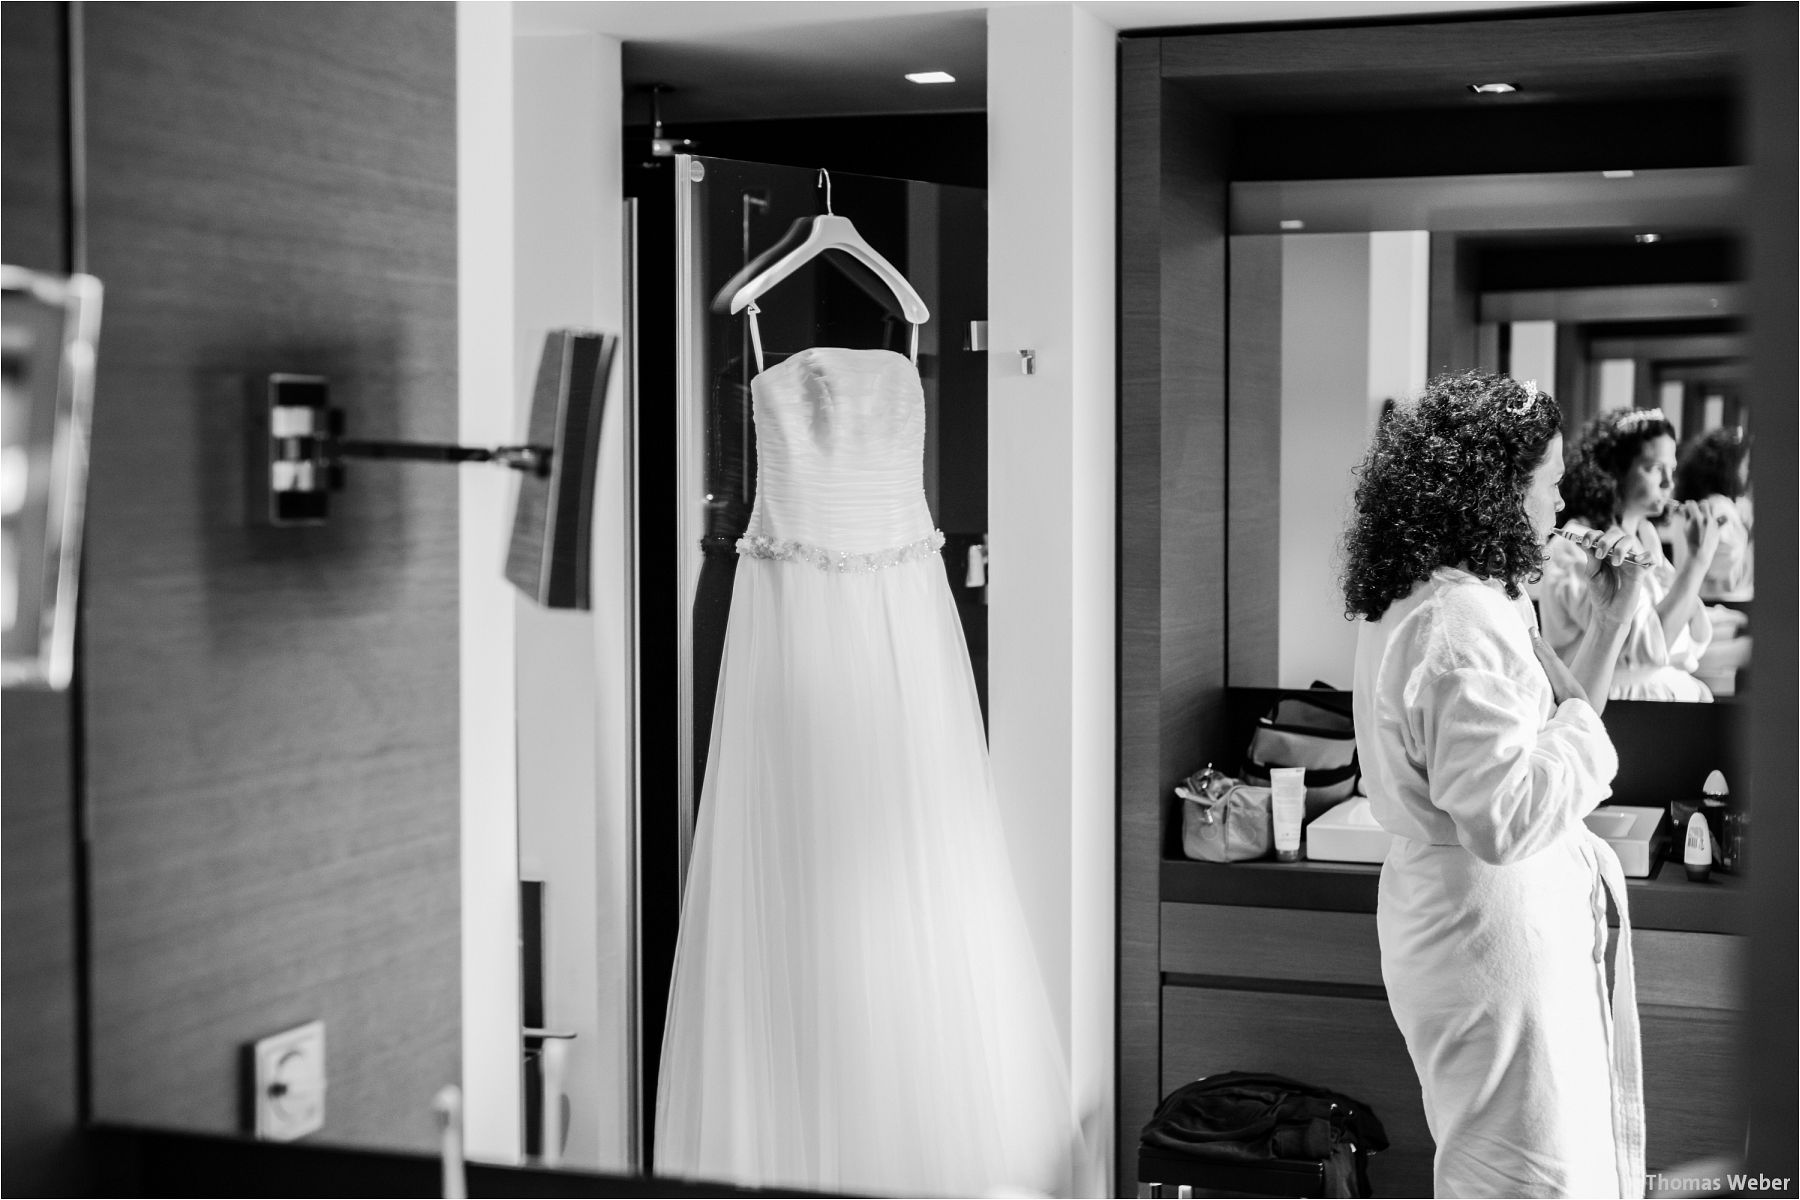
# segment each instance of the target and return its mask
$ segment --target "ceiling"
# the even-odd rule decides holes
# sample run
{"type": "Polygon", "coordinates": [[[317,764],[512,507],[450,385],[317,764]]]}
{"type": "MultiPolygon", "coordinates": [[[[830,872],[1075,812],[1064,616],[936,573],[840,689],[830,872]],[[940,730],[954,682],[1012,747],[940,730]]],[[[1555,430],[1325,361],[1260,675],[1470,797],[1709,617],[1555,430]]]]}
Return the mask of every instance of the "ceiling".
{"type": "MultiPolygon", "coordinates": [[[[665,124],[791,117],[978,111],[985,109],[986,21],[991,4],[970,0],[528,0],[515,6],[519,31],[526,35],[588,30],[621,38],[627,90],[665,84],[659,104],[665,124]],[[954,84],[918,85],[903,80],[904,73],[943,70],[957,77],[954,84]]],[[[1119,31],[1204,26],[1332,21],[1538,7],[1558,0],[1077,0],[1076,6],[1119,31]]],[[[648,121],[648,98],[627,107],[628,122],[648,121]]]]}

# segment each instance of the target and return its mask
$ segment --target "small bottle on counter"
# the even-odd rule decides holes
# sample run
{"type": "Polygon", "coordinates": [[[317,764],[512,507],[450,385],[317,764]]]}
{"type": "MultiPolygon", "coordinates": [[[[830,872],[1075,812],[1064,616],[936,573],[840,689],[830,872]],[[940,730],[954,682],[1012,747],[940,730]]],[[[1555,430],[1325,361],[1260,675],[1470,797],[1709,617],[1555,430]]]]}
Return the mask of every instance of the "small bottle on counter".
{"type": "Polygon", "coordinates": [[[1705,816],[1697,811],[1689,815],[1684,842],[1683,862],[1688,880],[1695,882],[1706,882],[1709,878],[1713,860],[1712,840],[1705,816]]]}
{"type": "Polygon", "coordinates": [[[1714,866],[1724,872],[1731,873],[1742,869],[1744,814],[1729,802],[1729,787],[1721,771],[1715,770],[1709,774],[1703,788],[1701,811],[1706,817],[1712,839],[1714,866]]]}

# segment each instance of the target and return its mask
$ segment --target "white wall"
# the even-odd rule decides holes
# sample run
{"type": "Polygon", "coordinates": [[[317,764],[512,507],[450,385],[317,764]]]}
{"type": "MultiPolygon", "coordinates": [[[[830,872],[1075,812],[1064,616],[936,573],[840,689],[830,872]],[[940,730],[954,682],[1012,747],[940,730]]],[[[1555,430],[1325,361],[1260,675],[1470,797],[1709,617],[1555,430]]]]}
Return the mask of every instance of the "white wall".
{"type": "MultiPolygon", "coordinates": [[[[630,697],[625,599],[623,384],[616,367],[603,426],[594,523],[592,612],[546,610],[520,597],[516,616],[519,773],[519,872],[546,882],[546,1026],[578,1035],[568,1045],[564,1091],[570,1100],[571,1120],[563,1163],[620,1172],[633,1166],[630,912],[626,903],[632,867],[626,746],[630,697]]],[[[535,6],[521,5],[514,49],[514,372],[523,389],[534,377],[546,332],[571,327],[621,332],[623,319],[620,42],[591,32],[540,32],[527,27],[535,6]]]]}
{"type": "Polygon", "coordinates": [[[1377,231],[1369,236],[1369,347],[1366,428],[1371,433],[1383,400],[1416,394],[1424,389],[1428,374],[1429,280],[1430,233],[1421,231],[1377,231]]]}
{"type": "Polygon", "coordinates": [[[1350,471],[1363,448],[1368,411],[1370,304],[1369,234],[1292,235],[1283,239],[1282,278],[1281,451],[1279,641],[1279,686],[1305,688],[1317,678],[1347,689],[1354,652],[1354,627],[1344,619],[1336,581],[1336,544],[1342,529],[1350,491],[1350,471]]]}
{"type": "Polygon", "coordinates": [[[1593,365],[1596,377],[1595,390],[1598,400],[1598,411],[1603,413],[1632,408],[1635,404],[1636,363],[1630,359],[1603,359],[1593,365]]]}
{"type": "MultiPolygon", "coordinates": [[[[459,470],[459,561],[462,920],[462,1031],[465,1146],[471,1159],[516,1162],[520,1147],[520,1077],[514,661],[515,592],[501,574],[513,485],[502,471],[459,470]]],[[[504,444],[516,433],[514,357],[511,334],[514,285],[512,163],[512,6],[464,0],[457,5],[458,149],[459,439],[466,444],[504,444]]]]}
{"type": "Polygon", "coordinates": [[[1111,1171],[1114,1091],[1115,597],[1116,564],[1115,215],[1116,40],[1113,30],[1073,3],[998,5],[988,13],[990,431],[990,740],[995,778],[1019,885],[1061,1030],[1070,1050],[1077,1114],[1090,1141],[1079,1184],[1085,1194],[1106,1194],[1111,1171]],[[1020,375],[1017,350],[1036,350],[1037,374],[1020,375]]]}
{"type": "MultiPolygon", "coordinates": [[[[1508,375],[1519,381],[1535,380],[1545,392],[1554,392],[1556,376],[1556,322],[1547,320],[1510,322],[1508,375]]],[[[1626,376],[1628,389],[1634,374],[1628,369],[1626,376]]]]}
{"type": "Polygon", "coordinates": [[[1420,231],[1285,236],[1282,240],[1281,497],[1278,685],[1305,688],[1319,679],[1344,689],[1350,686],[1355,647],[1355,624],[1345,620],[1338,582],[1338,546],[1353,492],[1352,470],[1362,456],[1383,400],[1417,393],[1424,386],[1428,360],[1429,235],[1420,231]]]}

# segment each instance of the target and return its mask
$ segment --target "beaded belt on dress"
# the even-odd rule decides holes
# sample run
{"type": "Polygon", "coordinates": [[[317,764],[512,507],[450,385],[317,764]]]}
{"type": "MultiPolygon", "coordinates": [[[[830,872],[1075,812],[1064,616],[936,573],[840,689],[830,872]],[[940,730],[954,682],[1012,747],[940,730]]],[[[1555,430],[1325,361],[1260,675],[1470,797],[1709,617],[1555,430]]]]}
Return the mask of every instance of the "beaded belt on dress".
{"type": "Polygon", "coordinates": [[[785,561],[802,561],[822,570],[843,573],[864,573],[904,564],[937,552],[945,542],[941,531],[933,530],[929,536],[903,546],[872,552],[837,551],[797,541],[747,535],[737,540],[736,547],[740,556],[785,561]]]}

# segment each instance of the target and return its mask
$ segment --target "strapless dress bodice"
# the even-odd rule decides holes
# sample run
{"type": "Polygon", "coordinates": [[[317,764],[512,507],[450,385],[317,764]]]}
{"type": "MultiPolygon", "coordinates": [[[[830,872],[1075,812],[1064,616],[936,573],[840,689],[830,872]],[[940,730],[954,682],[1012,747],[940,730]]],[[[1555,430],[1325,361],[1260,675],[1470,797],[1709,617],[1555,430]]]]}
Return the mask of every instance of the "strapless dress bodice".
{"type": "Polygon", "coordinates": [[[859,570],[891,565],[936,549],[943,539],[934,530],[922,487],[925,405],[916,367],[904,356],[888,350],[819,347],[804,350],[758,374],[751,383],[757,442],[757,485],[753,512],[738,550],[753,557],[799,559],[830,569],[859,570]]]}

